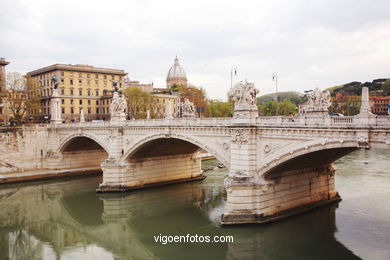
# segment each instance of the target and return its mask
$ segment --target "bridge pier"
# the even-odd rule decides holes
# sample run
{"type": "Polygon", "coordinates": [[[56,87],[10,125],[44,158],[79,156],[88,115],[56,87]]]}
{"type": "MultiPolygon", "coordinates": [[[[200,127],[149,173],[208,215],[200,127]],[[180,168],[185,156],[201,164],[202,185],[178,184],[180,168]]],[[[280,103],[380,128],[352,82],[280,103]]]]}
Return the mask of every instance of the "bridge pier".
{"type": "Polygon", "coordinates": [[[103,177],[103,182],[99,185],[98,192],[118,192],[163,185],[168,184],[192,181],[206,178],[202,173],[201,164],[201,158],[197,156],[199,153],[191,153],[193,154],[161,156],[142,158],[134,158],[124,162],[113,159],[107,159],[102,163],[103,177]]]}
{"type": "Polygon", "coordinates": [[[238,178],[233,176],[227,179],[225,183],[227,187],[227,208],[228,212],[222,215],[221,223],[224,225],[258,223],[265,223],[274,221],[297,214],[316,207],[340,200],[340,198],[334,187],[334,177],[335,169],[330,165],[326,165],[320,167],[286,171],[275,173],[269,176],[256,178],[238,178]]]}

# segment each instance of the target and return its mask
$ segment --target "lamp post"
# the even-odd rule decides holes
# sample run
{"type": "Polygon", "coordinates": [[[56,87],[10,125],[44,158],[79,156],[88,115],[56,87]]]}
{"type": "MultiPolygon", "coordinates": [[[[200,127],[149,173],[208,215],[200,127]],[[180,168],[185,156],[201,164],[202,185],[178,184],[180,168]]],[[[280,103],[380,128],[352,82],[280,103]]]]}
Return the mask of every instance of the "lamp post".
{"type": "Polygon", "coordinates": [[[232,90],[233,80],[233,72],[235,77],[236,75],[237,77],[237,66],[235,65],[233,65],[231,69],[231,88],[232,90]]]}
{"type": "Polygon", "coordinates": [[[276,90],[275,94],[276,106],[276,115],[278,115],[278,77],[276,73],[273,73],[273,75],[272,80],[275,81],[275,86],[276,90]]]}

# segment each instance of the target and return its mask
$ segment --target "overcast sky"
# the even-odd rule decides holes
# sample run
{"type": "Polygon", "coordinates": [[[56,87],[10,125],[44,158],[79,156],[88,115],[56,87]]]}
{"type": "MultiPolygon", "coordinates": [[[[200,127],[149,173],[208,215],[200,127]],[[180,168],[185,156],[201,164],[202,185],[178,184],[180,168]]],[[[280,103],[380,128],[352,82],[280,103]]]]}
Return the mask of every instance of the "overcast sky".
{"type": "Polygon", "coordinates": [[[190,82],[194,85],[204,87],[209,98],[225,99],[230,85],[230,73],[233,65],[237,65],[238,74],[234,81],[246,79],[255,83],[261,94],[275,92],[275,84],[272,80],[272,74],[276,71],[279,81],[279,91],[303,91],[317,87],[324,88],[353,81],[371,81],[377,78],[390,77],[390,0],[367,1],[343,0],[285,0],[227,1],[197,0],[193,1],[115,0],[95,1],[77,0],[56,1],[52,0],[0,0],[0,57],[4,57],[11,62],[6,70],[26,72],[56,63],[77,64],[88,64],[101,67],[124,69],[131,79],[154,83],[156,87],[164,87],[166,74],[177,54],[190,82]]]}

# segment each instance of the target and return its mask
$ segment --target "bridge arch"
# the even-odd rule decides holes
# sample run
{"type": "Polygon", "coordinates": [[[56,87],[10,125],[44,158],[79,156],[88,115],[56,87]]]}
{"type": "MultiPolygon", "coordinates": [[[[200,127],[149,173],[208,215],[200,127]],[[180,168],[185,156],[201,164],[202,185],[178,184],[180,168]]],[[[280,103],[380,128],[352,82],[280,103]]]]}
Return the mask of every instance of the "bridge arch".
{"type": "MultiPolygon", "coordinates": [[[[177,134],[172,134],[168,135],[164,134],[159,134],[155,135],[150,135],[140,139],[122,156],[122,161],[126,161],[132,158],[144,148],[149,145],[152,144],[158,145],[158,141],[166,140],[168,145],[170,141],[177,146],[181,144],[188,145],[187,147],[189,152],[195,152],[194,148],[195,149],[202,149],[211,154],[220,162],[228,168],[230,167],[230,164],[227,158],[226,158],[219,152],[201,141],[189,136],[177,134]]],[[[186,149],[184,146],[182,151],[186,149]]]]}
{"type": "Polygon", "coordinates": [[[97,144],[108,154],[109,152],[109,150],[106,144],[103,142],[97,137],[92,134],[84,133],[80,134],[72,134],[66,137],[65,139],[60,142],[60,144],[57,149],[57,152],[61,153],[65,151],[68,145],[75,141],[77,141],[78,138],[85,138],[89,139],[93,141],[97,144]]]}
{"type": "Polygon", "coordinates": [[[108,158],[109,153],[108,147],[97,138],[95,136],[88,134],[73,134],[64,139],[59,146],[57,150],[59,157],[58,168],[79,170],[78,169],[85,171],[86,170],[92,172],[99,172],[102,170],[101,165],[104,160],[108,158]]]}
{"type": "Polygon", "coordinates": [[[259,175],[269,176],[275,173],[306,168],[313,168],[321,166],[325,166],[330,164],[345,155],[359,149],[359,147],[356,140],[340,141],[333,141],[321,140],[316,142],[306,142],[299,146],[286,150],[281,153],[278,153],[265,161],[261,168],[257,171],[259,175]]]}

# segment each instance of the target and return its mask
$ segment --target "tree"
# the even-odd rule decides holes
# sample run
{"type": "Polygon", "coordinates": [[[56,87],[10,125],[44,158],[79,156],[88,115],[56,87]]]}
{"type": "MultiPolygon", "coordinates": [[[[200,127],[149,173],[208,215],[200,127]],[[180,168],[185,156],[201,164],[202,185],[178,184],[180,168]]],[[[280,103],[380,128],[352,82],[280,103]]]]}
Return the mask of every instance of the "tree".
{"type": "Polygon", "coordinates": [[[359,96],[349,96],[346,91],[341,91],[336,94],[336,96],[332,99],[332,103],[329,108],[329,112],[332,113],[340,113],[348,116],[355,115],[359,113],[361,101],[361,97],[359,96]]]}
{"type": "Polygon", "coordinates": [[[208,102],[208,106],[209,116],[212,117],[228,117],[232,116],[233,106],[234,105],[230,102],[224,102],[217,100],[209,100],[208,102]]]}
{"type": "Polygon", "coordinates": [[[290,112],[291,113],[295,114],[297,111],[297,106],[293,104],[290,100],[286,99],[281,102],[277,102],[274,100],[268,101],[264,106],[258,105],[260,114],[266,116],[284,115],[288,116],[290,112]]]}
{"type": "Polygon", "coordinates": [[[129,109],[129,112],[132,118],[139,119],[145,119],[147,115],[147,109],[151,110],[151,97],[150,93],[141,90],[141,89],[134,87],[130,87],[132,88],[126,88],[123,92],[127,100],[128,105],[129,109]]]}
{"type": "Polygon", "coordinates": [[[390,79],[387,79],[382,85],[383,95],[387,96],[390,95],[390,79]]]}
{"type": "Polygon", "coordinates": [[[17,72],[7,72],[7,85],[6,94],[7,98],[6,105],[11,114],[9,118],[17,124],[20,125],[26,113],[27,107],[27,95],[26,78],[23,77],[21,73],[17,72]]]}
{"type": "Polygon", "coordinates": [[[182,101],[186,98],[187,98],[193,103],[195,107],[203,107],[204,109],[203,116],[207,116],[209,115],[208,110],[207,100],[205,91],[203,88],[194,86],[193,85],[189,85],[187,86],[180,86],[178,87],[178,91],[180,95],[182,101]]]}

